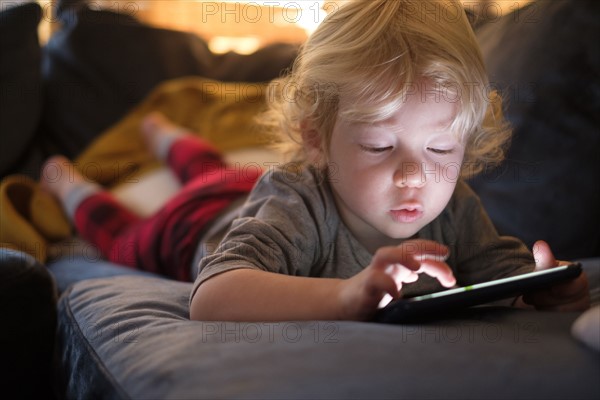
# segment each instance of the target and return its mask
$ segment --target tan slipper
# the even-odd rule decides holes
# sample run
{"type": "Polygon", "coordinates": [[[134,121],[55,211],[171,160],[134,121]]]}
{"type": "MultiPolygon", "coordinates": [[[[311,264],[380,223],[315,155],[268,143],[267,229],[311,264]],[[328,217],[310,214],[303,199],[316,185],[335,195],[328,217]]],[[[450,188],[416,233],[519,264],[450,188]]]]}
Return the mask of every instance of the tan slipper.
{"type": "Polygon", "coordinates": [[[57,200],[50,194],[42,190],[38,184],[30,178],[22,175],[11,175],[2,180],[0,184],[0,242],[8,246],[24,251],[43,263],[46,261],[48,243],[54,242],[68,238],[71,234],[71,226],[57,200]]]}

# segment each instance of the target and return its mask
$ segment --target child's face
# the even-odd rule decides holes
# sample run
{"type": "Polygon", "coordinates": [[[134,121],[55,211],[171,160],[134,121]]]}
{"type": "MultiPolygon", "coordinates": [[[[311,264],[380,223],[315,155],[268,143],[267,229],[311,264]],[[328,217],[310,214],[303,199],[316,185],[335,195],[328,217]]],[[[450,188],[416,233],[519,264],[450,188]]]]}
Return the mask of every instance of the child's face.
{"type": "Polygon", "coordinates": [[[332,134],[329,158],[330,181],[341,217],[350,230],[365,247],[372,252],[381,246],[397,243],[399,239],[410,238],[442,212],[452,195],[458,179],[464,154],[464,146],[448,128],[456,112],[456,104],[446,101],[443,96],[430,95],[422,99],[420,93],[409,97],[404,106],[385,122],[373,124],[351,123],[338,118],[332,134]]]}

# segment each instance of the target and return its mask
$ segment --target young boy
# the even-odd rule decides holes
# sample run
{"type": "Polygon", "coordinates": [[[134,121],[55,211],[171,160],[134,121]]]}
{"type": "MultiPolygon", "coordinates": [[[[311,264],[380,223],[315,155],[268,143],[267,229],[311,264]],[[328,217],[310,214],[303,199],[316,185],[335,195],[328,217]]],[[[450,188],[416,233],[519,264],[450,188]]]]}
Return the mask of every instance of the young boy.
{"type": "MultiPolygon", "coordinates": [[[[486,163],[500,161],[509,132],[501,116],[499,99],[490,88],[475,38],[458,1],[360,1],[346,3],[326,19],[305,44],[290,76],[272,85],[280,94],[270,113],[272,125],[290,135],[293,158],[304,166],[297,175],[283,169],[268,172],[256,185],[240,215],[216,251],[202,260],[191,302],[191,319],[261,320],[304,319],[366,319],[394,297],[436,291],[456,284],[465,285],[530,271],[534,260],[530,252],[516,239],[499,237],[476,197],[460,178],[478,172],[486,163]]],[[[529,299],[540,307],[586,308],[587,284],[584,278],[529,299]]],[[[539,269],[557,265],[547,245],[539,241],[535,249],[539,269]]]]}
{"type": "MultiPolygon", "coordinates": [[[[154,217],[144,221],[131,216],[97,187],[60,181],[45,183],[65,204],[81,234],[101,247],[113,261],[185,279],[190,264],[200,269],[191,298],[190,318],[201,320],[231,320],[368,319],[380,307],[401,295],[415,295],[527,272],[533,268],[533,255],[516,239],[498,236],[476,197],[461,179],[479,171],[488,163],[501,161],[510,132],[502,120],[499,98],[489,87],[478,46],[460,5],[454,1],[357,1],[347,3],[327,18],[305,44],[290,76],[272,84],[274,100],[264,122],[289,136],[288,149],[295,162],[267,171],[254,186],[257,176],[232,179],[209,146],[183,134],[156,115],[149,117],[143,130],[149,146],[172,166],[186,184],[182,192],[154,217]]],[[[589,304],[585,275],[576,280],[525,299],[540,308],[583,309],[589,304]]],[[[534,249],[538,269],[557,265],[547,244],[539,241],[534,249]]],[[[73,167],[65,159],[50,160],[64,169],[73,167]]]]}

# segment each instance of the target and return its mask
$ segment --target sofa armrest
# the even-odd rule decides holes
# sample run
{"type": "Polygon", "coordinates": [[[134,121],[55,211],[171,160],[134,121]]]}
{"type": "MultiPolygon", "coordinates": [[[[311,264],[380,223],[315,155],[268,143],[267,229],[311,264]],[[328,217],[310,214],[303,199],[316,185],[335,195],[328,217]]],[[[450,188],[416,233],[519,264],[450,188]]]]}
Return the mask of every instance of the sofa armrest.
{"type": "Polygon", "coordinates": [[[0,248],[0,314],[2,318],[2,328],[0,332],[1,353],[0,362],[2,373],[2,394],[8,398],[51,398],[54,366],[54,349],[57,320],[56,304],[57,300],[54,282],[46,267],[36,262],[33,257],[18,251],[0,248]]]}

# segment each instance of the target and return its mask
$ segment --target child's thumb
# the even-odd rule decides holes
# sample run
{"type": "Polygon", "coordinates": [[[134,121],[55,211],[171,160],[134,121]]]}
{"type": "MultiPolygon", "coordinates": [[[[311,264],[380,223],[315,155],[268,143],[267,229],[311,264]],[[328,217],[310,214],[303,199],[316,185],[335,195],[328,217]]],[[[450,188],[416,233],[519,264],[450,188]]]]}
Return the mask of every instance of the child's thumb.
{"type": "Polygon", "coordinates": [[[552,268],[556,266],[557,262],[551,250],[549,245],[544,241],[541,240],[534,243],[532,251],[535,261],[536,266],[535,270],[537,271],[552,268]]]}

